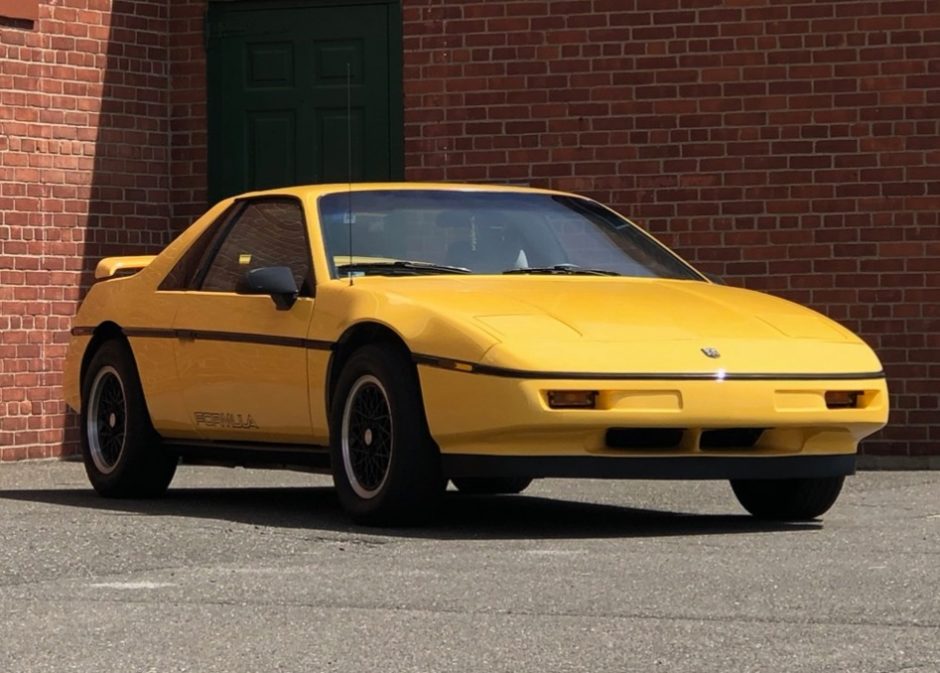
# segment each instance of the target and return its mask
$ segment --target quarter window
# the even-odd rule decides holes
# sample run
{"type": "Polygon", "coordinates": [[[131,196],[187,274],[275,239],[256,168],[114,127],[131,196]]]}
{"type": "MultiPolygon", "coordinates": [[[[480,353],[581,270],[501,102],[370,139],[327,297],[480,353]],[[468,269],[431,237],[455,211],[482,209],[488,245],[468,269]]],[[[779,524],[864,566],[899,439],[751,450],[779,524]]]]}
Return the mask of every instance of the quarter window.
{"type": "Polygon", "coordinates": [[[235,293],[247,271],[261,267],[286,266],[290,268],[301,293],[308,296],[312,294],[310,254],[302,208],[299,202],[293,199],[272,198],[255,201],[245,205],[218,246],[214,257],[205,274],[201,287],[203,291],[235,293]]]}
{"type": "Polygon", "coordinates": [[[232,205],[217,218],[200,236],[181,257],[159,287],[160,291],[175,291],[195,289],[199,270],[205,267],[205,262],[213,248],[212,243],[220,239],[220,232],[224,233],[233,219],[241,209],[241,205],[236,203],[232,205]]]}

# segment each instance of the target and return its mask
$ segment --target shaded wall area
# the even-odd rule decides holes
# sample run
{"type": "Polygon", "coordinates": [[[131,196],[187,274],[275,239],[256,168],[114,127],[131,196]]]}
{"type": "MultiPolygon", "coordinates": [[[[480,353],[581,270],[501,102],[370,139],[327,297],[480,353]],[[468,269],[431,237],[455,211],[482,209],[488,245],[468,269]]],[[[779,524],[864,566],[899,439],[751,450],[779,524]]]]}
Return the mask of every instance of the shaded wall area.
{"type": "Polygon", "coordinates": [[[171,226],[174,233],[179,233],[207,209],[207,91],[204,22],[208,3],[204,0],[168,0],[169,16],[169,77],[170,154],[171,226]]]}
{"type": "Polygon", "coordinates": [[[408,179],[524,182],[589,193],[630,215],[704,270],[725,276],[730,283],[771,292],[817,308],[862,335],[879,352],[889,377],[893,409],[890,426],[863,446],[868,453],[916,455],[940,453],[940,24],[940,4],[934,1],[818,2],[783,0],[572,0],[564,2],[510,2],[405,0],[406,167],[408,179]]]}

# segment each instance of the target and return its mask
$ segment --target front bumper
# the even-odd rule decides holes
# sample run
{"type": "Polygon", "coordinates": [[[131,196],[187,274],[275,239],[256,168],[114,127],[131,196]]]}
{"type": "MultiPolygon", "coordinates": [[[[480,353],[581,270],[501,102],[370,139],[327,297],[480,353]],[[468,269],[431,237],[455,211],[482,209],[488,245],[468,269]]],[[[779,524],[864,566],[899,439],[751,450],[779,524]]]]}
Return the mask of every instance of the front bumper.
{"type": "MultiPolygon", "coordinates": [[[[827,379],[811,380],[541,380],[492,376],[418,364],[418,368],[429,429],[447,463],[450,456],[539,457],[593,457],[601,459],[599,471],[622,470],[627,474],[641,467],[612,467],[609,458],[652,459],[665,460],[666,472],[682,470],[675,458],[701,458],[701,465],[712,465],[716,459],[757,459],[808,456],[854,455],[859,441],[884,426],[888,412],[887,387],[883,378],[856,380],[827,379]],[[669,447],[636,445],[626,448],[610,446],[608,430],[626,428],[680,429],[681,439],[669,447]],[[549,409],[546,397],[547,390],[598,390],[598,409],[549,409]],[[762,428],[759,439],[746,446],[726,445],[714,446],[700,440],[708,430],[762,428]],[[834,390],[862,390],[859,408],[827,409],[824,393],[834,390]]],[[[576,468],[545,467],[544,470],[570,471],[576,468]]],[[[690,473],[697,474],[701,467],[689,467],[690,473]]]]}

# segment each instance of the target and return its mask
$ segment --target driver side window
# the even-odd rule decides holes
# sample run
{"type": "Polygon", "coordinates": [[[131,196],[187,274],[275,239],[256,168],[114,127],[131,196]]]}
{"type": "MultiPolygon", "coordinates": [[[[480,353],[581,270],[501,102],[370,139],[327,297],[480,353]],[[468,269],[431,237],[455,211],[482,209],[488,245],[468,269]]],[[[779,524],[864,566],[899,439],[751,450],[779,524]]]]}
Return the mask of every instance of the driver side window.
{"type": "Polygon", "coordinates": [[[235,293],[247,271],[261,267],[286,266],[290,268],[302,296],[312,296],[311,259],[302,207],[298,201],[288,198],[269,198],[248,203],[239,214],[218,247],[200,286],[201,291],[235,293]]]}

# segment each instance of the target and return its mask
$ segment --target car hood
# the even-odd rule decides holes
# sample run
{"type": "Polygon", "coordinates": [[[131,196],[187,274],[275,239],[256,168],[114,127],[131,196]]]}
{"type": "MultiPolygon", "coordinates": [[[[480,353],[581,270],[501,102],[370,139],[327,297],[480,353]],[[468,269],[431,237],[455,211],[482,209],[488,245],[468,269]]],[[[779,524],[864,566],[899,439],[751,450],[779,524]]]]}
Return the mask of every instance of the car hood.
{"type": "Polygon", "coordinates": [[[374,280],[384,285],[393,301],[413,304],[482,329],[497,341],[480,359],[481,364],[524,370],[560,372],[662,372],[818,373],[877,372],[882,368],[873,352],[851,332],[814,311],[776,297],[742,289],[700,282],[657,279],[568,276],[438,276],[374,280]]]}

